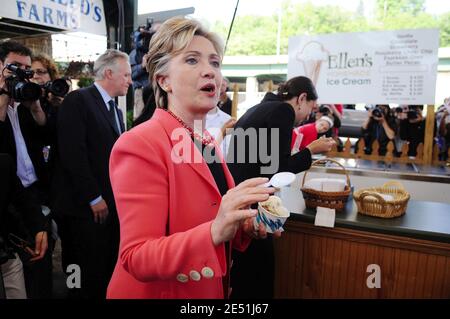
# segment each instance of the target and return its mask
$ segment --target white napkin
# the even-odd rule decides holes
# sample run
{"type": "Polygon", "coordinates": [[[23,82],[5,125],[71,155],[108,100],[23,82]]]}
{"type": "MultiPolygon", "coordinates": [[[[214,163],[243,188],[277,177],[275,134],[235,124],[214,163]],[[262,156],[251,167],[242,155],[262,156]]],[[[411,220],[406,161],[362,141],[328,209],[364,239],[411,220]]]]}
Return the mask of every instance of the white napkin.
{"type": "Polygon", "coordinates": [[[304,187],[306,188],[310,188],[318,191],[333,192],[337,192],[344,191],[346,185],[346,181],[342,179],[324,178],[314,178],[316,179],[311,179],[305,182],[304,187]]]}
{"type": "Polygon", "coordinates": [[[346,185],[346,181],[341,179],[328,179],[322,183],[322,191],[327,192],[340,192],[344,191],[346,185]]]}
{"type": "MultiPolygon", "coordinates": [[[[376,194],[380,195],[385,201],[393,201],[394,199],[395,198],[391,195],[379,193],[376,194]]],[[[378,199],[374,196],[368,195],[366,198],[376,199],[376,200],[378,199]]]]}
{"type": "Polygon", "coordinates": [[[331,209],[323,207],[317,207],[317,211],[314,225],[316,226],[320,226],[325,227],[334,228],[335,221],[335,217],[336,213],[335,214],[335,209],[331,209]]]}
{"type": "Polygon", "coordinates": [[[312,179],[307,181],[306,181],[304,185],[305,188],[313,189],[319,191],[323,190],[322,189],[322,179],[312,179]]]}

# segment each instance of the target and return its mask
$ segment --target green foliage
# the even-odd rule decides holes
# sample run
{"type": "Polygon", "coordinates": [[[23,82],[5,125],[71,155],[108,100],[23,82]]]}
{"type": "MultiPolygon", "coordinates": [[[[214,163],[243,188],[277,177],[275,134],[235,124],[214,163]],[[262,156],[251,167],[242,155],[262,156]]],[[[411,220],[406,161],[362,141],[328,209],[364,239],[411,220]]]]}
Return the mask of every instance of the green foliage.
{"type": "Polygon", "coordinates": [[[126,114],[127,126],[127,130],[130,130],[132,126],[133,122],[133,110],[127,110],[126,114]]]}
{"type": "MultiPolygon", "coordinates": [[[[441,47],[450,46],[450,13],[443,14],[438,16],[433,16],[424,12],[425,0],[377,0],[375,19],[369,19],[364,16],[364,2],[360,0],[357,12],[349,12],[336,5],[318,6],[311,2],[294,4],[289,0],[284,0],[282,7],[282,20],[280,46],[280,54],[287,54],[289,37],[297,35],[304,35],[323,34],[339,32],[360,32],[380,30],[412,29],[423,28],[440,28],[441,47]]],[[[275,12],[273,16],[236,16],[226,55],[276,55],[278,16],[275,12]]],[[[226,39],[229,26],[221,22],[217,22],[210,28],[226,39]]]]}
{"type": "Polygon", "coordinates": [[[81,77],[79,78],[78,87],[80,88],[87,87],[94,83],[94,79],[91,77],[81,77]]]}

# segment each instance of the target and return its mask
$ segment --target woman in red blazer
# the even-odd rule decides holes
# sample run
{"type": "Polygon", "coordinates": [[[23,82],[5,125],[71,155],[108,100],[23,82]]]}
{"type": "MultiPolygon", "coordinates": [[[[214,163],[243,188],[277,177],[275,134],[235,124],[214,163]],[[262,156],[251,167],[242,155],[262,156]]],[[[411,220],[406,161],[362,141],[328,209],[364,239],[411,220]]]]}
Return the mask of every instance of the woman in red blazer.
{"type": "MultiPolygon", "coordinates": [[[[229,296],[228,277],[230,265],[229,254],[231,247],[243,250],[248,244],[253,231],[252,220],[257,212],[248,208],[252,203],[267,200],[274,188],[257,187],[268,180],[264,178],[250,179],[236,186],[217,146],[207,133],[197,134],[197,125],[203,129],[205,114],[215,107],[218,101],[222,78],[220,70],[223,49],[215,35],[204,30],[198,22],[183,18],[174,18],[165,22],[154,36],[150,44],[147,66],[152,82],[158,107],[151,119],[121,136],[115,145],[110,159],[110,175],[120,221],[120,245],[118,261],[108,288],[108,298],[221,298],[229,296]]],[[[265,231],[261,226],[256,233],[258,237],[265,237],[265,231]]]]}

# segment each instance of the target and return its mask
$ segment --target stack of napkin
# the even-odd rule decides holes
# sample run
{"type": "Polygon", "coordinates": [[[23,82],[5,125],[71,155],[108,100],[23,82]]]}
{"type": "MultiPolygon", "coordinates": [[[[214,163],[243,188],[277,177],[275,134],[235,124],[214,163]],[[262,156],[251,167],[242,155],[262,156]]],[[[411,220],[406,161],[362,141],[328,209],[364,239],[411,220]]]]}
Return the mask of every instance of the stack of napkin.
{"type": "Polygon", "coordinates": [[[304,187],[305,188],[313,189],[318,191],[331,192],[341,192],[345,190],[346,182],[347,181],[343,179],[323,178],[314,178],[316,179],[311,179],[305,182],[304,187]]]}

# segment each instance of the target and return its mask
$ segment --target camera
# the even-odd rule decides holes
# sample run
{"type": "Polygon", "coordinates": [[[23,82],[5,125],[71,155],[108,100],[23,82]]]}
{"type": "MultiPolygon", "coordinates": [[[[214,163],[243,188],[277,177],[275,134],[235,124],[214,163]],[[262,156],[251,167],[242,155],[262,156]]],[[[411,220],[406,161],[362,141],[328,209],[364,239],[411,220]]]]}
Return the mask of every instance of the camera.
{"type": "Polygon", "coordinates": [[[415,110],[408,109],[410,110],[407,112],[407,116],[408,120],[410,120],[417,119],[418,117],[418,112],[415,110]]]}
{"type": "Polygon", "coordinates": [[[137,49],[143,51],[144,54],[148,52],[150,40],[155,32],[152,28],[153,23],[153,19],[149,18],[148,17],[146,24],[138,27],[137,31],[134,32],[134,40],[137,49]]]}
{"type": "Polygon", "coordinates": [[[64,97],[68,92],[70,88],[65,79],[59,78],[61,79],[55,79],[54,81],[50,81],[42,85],[42,87],[45,91],[45,94],[51,93],[56,96],[60,97],[64,97]]]}
{"type": "Polygon", "coordinates": [[[318,110],[318,111],[324,115],[328,115],[330,113],[330,109],[324,105],[321,105],[318,110]]]}
{"type": "Polygon", "coordinates": [[[367,111],[372,110],[372,117],[376,117],[378,118],[382,117],[384,113],[382,109],[378,106],[370,105],[366,105],[365,108],[367,111]]]}
{"type": "Polygon", "coordinates": [[[375,107],[372,111],[372,116],[374,117],[381,118],[383,115],[383,110],[381,108],[377,107],[375,107]]]}
{"type": "Polygon", "coordinates": [[[41,88],[38,84],[30,82],[29,79],[33,77],[34,73],[32,70],[24,70],[13,64],[7,64],[5,68],[12,72],[13,74],[5,78],[5,82],[7,89],[6,94],[18,102],[25,101],[33,101],[39,99],[41,92],[41,88]]]}

